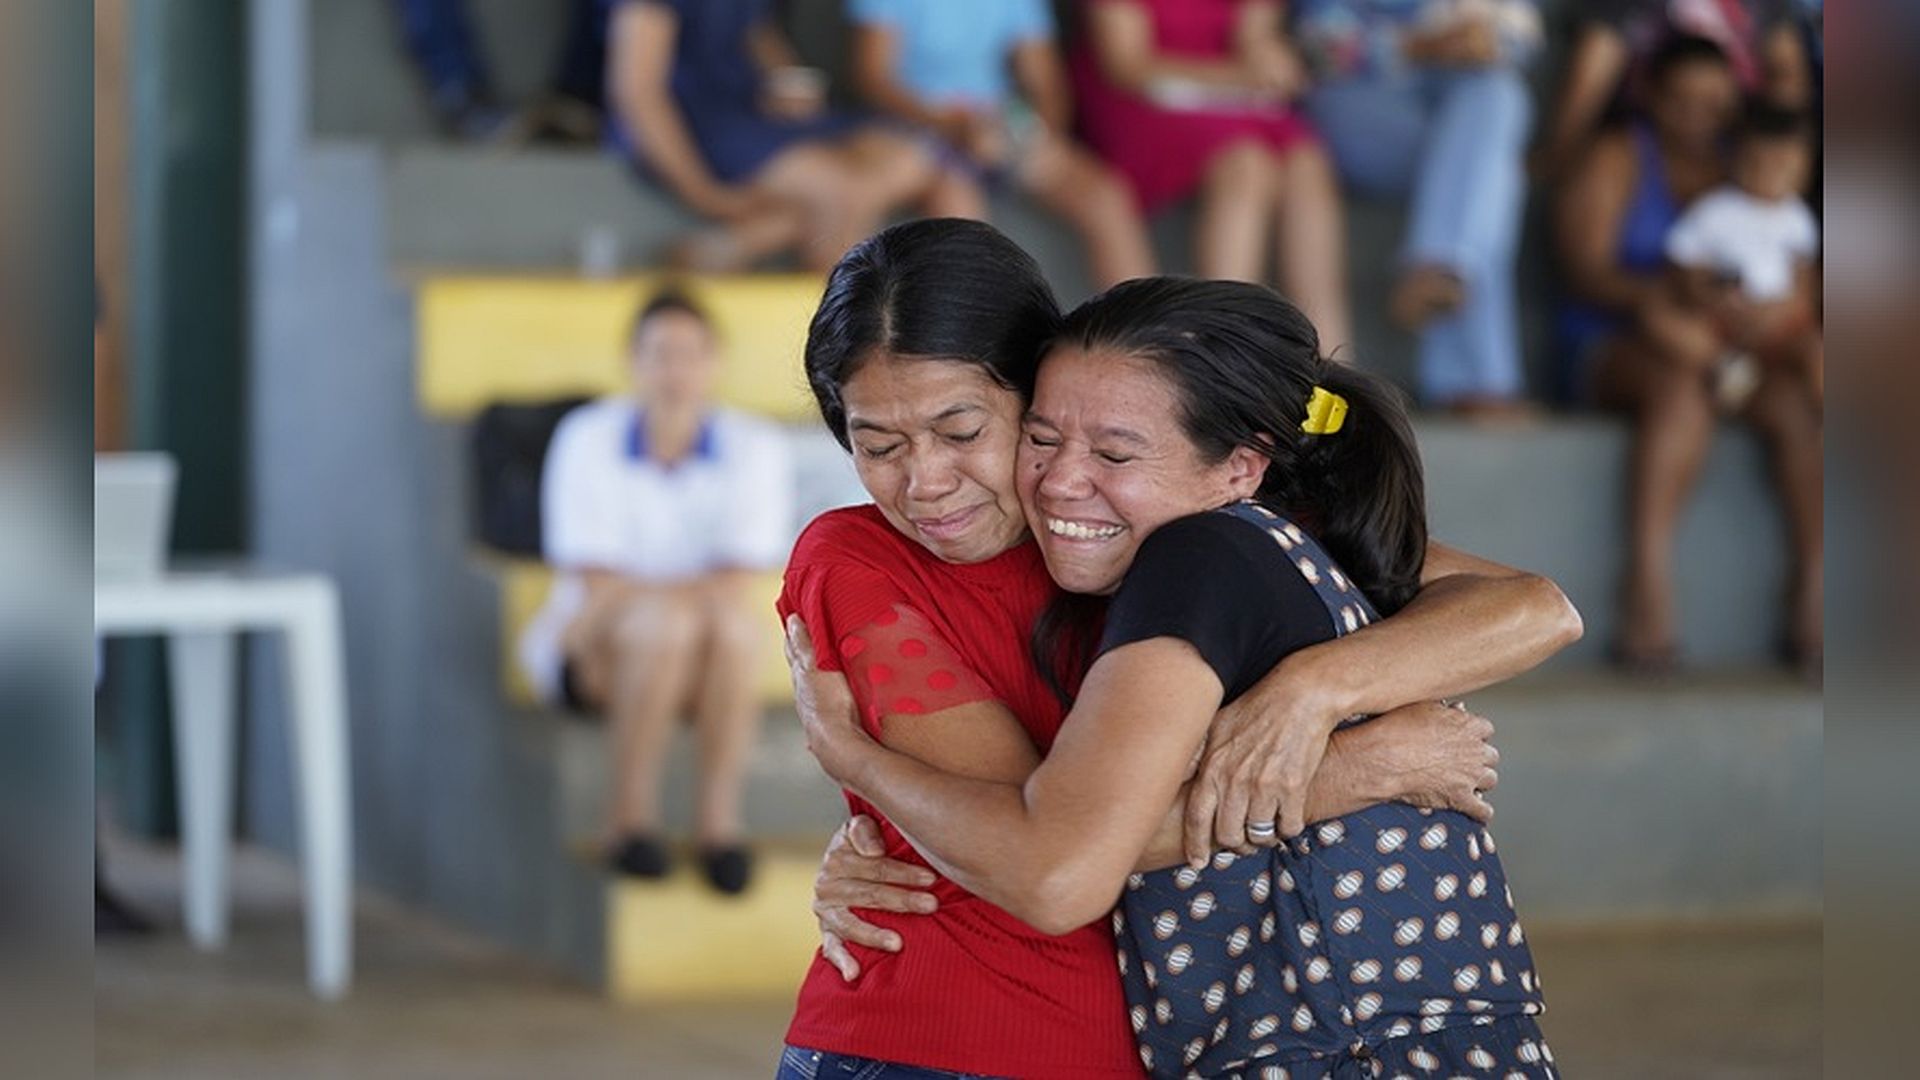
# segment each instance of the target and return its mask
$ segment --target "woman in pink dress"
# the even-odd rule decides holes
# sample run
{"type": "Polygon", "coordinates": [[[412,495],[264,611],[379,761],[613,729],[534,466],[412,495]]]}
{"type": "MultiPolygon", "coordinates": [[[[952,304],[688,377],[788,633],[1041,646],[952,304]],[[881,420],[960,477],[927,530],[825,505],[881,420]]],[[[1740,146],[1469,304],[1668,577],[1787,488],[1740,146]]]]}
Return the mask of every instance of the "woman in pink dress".
{"type": "Polygon", "coordinates": [[[1336,174],[1310,125],[1292,104],[1306,89],[1307,70],[1284,36],[1282,5],[1276,0],[1089,0],[1083,44],[1074,55],[1072,67],[1086,140],[1129,179],[1145,212],[1197,193],[1194,268],[1201,276],[1261,282],[1269,245],[1277,261],[1276,285],[1308,314],[1331,345],[1350,342],[1344,259],[1344,227],[1336,174]]]}

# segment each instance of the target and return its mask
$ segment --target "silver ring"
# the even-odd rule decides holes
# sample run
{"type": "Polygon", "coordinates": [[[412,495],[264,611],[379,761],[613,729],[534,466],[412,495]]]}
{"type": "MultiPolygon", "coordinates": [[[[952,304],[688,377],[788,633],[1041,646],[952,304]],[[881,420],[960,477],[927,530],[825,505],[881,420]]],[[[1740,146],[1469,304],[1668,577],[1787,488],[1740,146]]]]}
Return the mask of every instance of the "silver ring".
{"type": "Polygon", "coordinates": [[[1276,825],[1272,822],[1248,822],[1245,826],[1245,832],[1250,838],[1265,839],[1276,837],[1277,833],[1276,825]]]}

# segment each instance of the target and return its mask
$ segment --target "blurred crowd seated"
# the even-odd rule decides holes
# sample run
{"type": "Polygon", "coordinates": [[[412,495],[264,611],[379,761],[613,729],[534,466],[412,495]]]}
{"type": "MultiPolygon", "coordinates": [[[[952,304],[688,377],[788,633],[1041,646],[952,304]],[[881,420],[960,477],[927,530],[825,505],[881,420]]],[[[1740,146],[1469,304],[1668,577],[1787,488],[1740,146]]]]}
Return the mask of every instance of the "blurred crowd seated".
{"type": "MultiPolygon", "coordinates": [[[[602,145],[635,183],[676,200],[701,223],[657,251],[632,253],[638,269],[697,275],[717,309],[721,340],[770,332],[762,319],[728,317],[729,296],[776,281],[788,357],[730,346],[719,399],[790,420],[808,419],[792,370],[809,301],[821,272],[852,242],[886,221],[917,214],[989,217],[1008,195],[1029,201],[1072,231],[1095,286],[1172,268],[1274,284],[1314,316],[1329,354],[1361,364],[1355,313],[1383,309],[1419,346],[1409,389],[1425,408],[1491,427],[1539,423],[1544,405],[1621,414],[1632,426],[1617,661],[1633,672],[1670,671],[1680,660],[1671,551],[1683,508],[1721,421],[1744,421],[1763,439],[1786,521],[1791,557],[1780,658],[1818,677],[1821,630],[1818,0],[1057,0],[572,0],[556,74],[540,97],[512,108],[495,97],[460,0],[390,0],[424,90],[449,137],[496,145],[553,139],[602,145]],[[1403,202],[1404,233],[1390,252],[1348,251],[1347,200],[1403,202]],[[1352,295],[1354,261],[1390,262],[1383,306],[1352,295]],[[1152,222],[1174,205],[1191,213],[1186,252],[1172,253],[1152,222]],[[1552,325],[1550,361],[1529,363],[1522,316],[1552,325]],[[1524,279],[1522,247],[1551,251],[1552,285],[1524,279]]],[[[470,416],[487,402],[616,390],[602,371],[568,386],[541,342],[542,364],[515,371],[496,364],[471,387],[434,381],[457,366],[428,357],[434,304],[458,303],[459,283],[422,293],[422,390],[430,409],[470,416]]],[[[571,301],[598,313],[568,329],[561,314],[531,320],[569,342],[558,352],[601,362],[638,293],[629,282],[582,282],[571,301]]],[[[502,549],[529,556],[526,496],[484,526],[502,549]]],[[[521,562],[512,624],[530,615],[547,585],[521,562]]],[[[493,425],[527,422],[543,435],[553,414],[493,414],[493,425]]],[[[499,333],[513,319],[480,317],[469,334],[499,333]]],[[[504,466],[482,490],[507,487],[504,466]]]]}

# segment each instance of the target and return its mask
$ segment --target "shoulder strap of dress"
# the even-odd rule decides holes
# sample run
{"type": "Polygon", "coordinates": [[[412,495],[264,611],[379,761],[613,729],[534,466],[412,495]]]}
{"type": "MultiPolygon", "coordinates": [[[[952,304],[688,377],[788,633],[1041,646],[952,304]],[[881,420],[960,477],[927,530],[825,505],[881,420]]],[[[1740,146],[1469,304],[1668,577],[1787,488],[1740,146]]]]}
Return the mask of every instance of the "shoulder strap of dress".
{"type": "Polygon", "coordinates": [[[1288,561],[1313,589],[1326,608],[1338,636],[1352,632],[1376,620],[1378,615],[1366,597],[1347,577],[1318,541],[1284,516],[1252,499],[1222,507],[1218,512],[1230,514],[1258,527],[1276,542],[1288,557],[1288,561]]]}

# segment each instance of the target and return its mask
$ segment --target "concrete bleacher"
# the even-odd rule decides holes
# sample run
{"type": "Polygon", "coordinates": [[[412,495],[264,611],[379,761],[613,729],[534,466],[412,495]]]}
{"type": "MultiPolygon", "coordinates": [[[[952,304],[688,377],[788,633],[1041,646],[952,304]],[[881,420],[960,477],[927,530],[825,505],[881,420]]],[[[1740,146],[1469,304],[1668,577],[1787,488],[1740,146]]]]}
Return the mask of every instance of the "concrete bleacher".
{"type": "MultiPolygon", "coordinates": [[[[512,620],[538,596],[538,571],[479,552],[468,537],[466,419],[493,388],[508,396],[606,388],[617,375],[617,331],[643,280],[576,278],[585,232],[611,228],[635,270],[692,220],[593,151],[478,151],[432,144],[398,57],[366,44],[391,28],[385,0],[332,0],[312,8],[315,131],[298,197],[300,289],[262,307],[262,320],[294,320],[300,333],[253,374],[254,539],[262,557],[327,570],[342,583],[354,700],[358,853],[369,883],[632,998],[788,992],[813,934],[805,897],[813,856],[843,811],[836,792],[807,757],[792,713],[774,708],[750,769],[748,825],[773,843],[757,895],[730,907],[684,874],[663,886],[608,884],[581,849],[597,822],[606,784],[604,732],[503,692],[512,620]],[[527,332],[583,349],[547,368],[514,361],[527,332]],[[440,378],[449,365],[534,377],[515,388],[440,378]],[[578,364],[606,365],[566,386],[541,380],[578,364]]],[[[1421,422],[1435,534],[1466,549],[1554,576],[1586,615],[1588,637],[1538,676],[1472,699],[1499,727],[1504,760],[1497,827],[1521,902],[1534,918],[1586,920],[1817,911],[1821,698],[1763,669],[1772,655],[1784,556],[1755,445],[1743,432],[1723,433],[1679,540],[1684,636],[1704,675],[1653,686],[1619,680],[1598,663],[1614,627],[1625,431],[1610,419],[1556,418],[1532,428],[1490,431],[1438,419],[1421,422]]],[[[789,425],[808,512],[860,498],[844,453],[795,402],[798,354],[770,352],[733,393],[779,390],[786,405],[760,404],[789,425]]],[[[1406,380],[1410,343],[1380,316],[1399,212],[1364,204],[1351,215],[1360,361],[1406,380]]],[[[1077,246],[1063,227],[1017,202],[1004,202],[996,219],[1038,257],[1066,303],[1091,291],[1077,246]]],[[[263,835],[290,845],[294,829],[274,797],[287,783],[276,725],[264,725],[249,753],[249,822],[263,835]]],[[[1544,262],[1529,252],[1527,337],[1537,386],[1553,361],[1543,339],[1544,262]]],[[[499,57],[509,89],[537,86],[546,53],[531,29],[499,57]]],[[[1153,235],[1170,271],[1185,268],[1185,211],[1156,219],[1153,235]]],[[[684,829],[691,783],[684,744],[669,770],[670,824],[684,829]]],[[[537,18],[514,0],[477,0],[482,24],[514,26],[537,18]]],[[[276,708],[276,679],[253,679],[255,705],[276,708]]]]}

